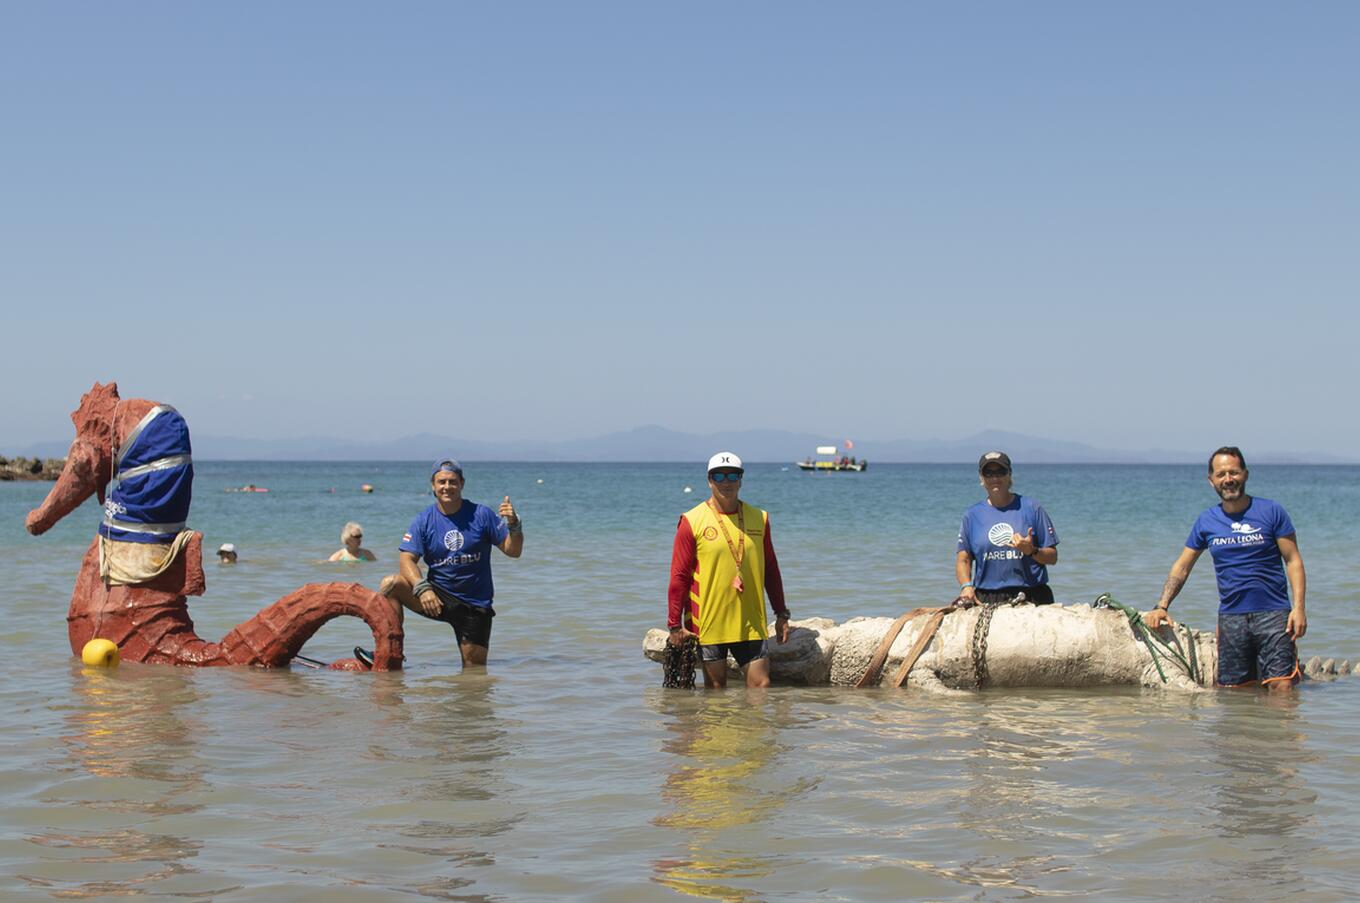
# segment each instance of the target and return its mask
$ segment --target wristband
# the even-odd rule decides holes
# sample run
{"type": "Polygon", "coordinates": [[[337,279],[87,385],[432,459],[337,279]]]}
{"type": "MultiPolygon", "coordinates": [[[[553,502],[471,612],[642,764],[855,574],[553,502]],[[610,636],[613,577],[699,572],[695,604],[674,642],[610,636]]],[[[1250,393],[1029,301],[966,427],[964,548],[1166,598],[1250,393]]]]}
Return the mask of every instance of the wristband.
{"type": "Polygon", "coordinates": [[[959,585],[960,592],[965,589],[971,588],[975,585],[969,581],[968,583],[964,583],[959,585]]]}
{"type": "Polygon", "coordinates": [[[1165,606],[1159,604],[1155,606],[1156,609],[1161,610],[1165,612],[1169,612],[1169,605],[1165,606]]]}
{"type": "Polygon", "coordinates": [[[412,590],[415,597],[417,600],[426,591],[431,591],[434,589],[427,580],[422,579],[422,580],[416,583],[412,590]]]}
{"type": "Polygon", "coordinates": [[[523,529],[522,518],[517,517],[516,521],[512,524],[507,521],[507,528],[509,535],[522,535],[523,529]]]}
{"type": "Polygon", "coordinates": [[[784,610],[776,613],[776,618],[778,619],[782,618],[787,620],[790,616],[789,609],[784,610]]]}

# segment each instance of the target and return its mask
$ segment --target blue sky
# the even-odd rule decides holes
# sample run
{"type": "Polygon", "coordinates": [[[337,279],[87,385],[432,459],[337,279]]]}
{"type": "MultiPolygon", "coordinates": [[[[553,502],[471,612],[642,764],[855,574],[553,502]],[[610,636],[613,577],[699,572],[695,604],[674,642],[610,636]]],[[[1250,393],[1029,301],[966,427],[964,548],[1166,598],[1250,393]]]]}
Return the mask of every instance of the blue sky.
{"type": "Polygon", "coordinates": [[[95,378],[180,407],[196,432],[245,437],[394,436],[427,431],[491,439],[570,439],[651,423],[692,432],[774,427],[856,437],[956,438],[989,427],[1109,446],[1310,450],[1355,457],[1360,431],[1350,403],[1360,279],[1360,57],[1360,6],[1352,3],[1036,4],[812,3],[7,4],[0,14],[0,240],[5,308],[0,447],[69,436],[68,412],[95,378]]]}

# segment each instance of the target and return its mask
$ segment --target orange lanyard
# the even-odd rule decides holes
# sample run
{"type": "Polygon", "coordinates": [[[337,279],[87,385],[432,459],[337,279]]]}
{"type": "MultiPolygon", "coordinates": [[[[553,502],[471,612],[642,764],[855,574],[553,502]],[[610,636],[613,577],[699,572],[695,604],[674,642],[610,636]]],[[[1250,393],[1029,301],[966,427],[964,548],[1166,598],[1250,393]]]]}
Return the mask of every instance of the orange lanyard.
{"type": "Polygon", "coordinates": [[[717,508],[715,504],[711,498],[708,503],[717,518],[720,527],[737,567],[738,572],[732,583],[733,588],[740,594],[744,588],[740,573],[741,566],[744,558],[744,545],[746,537],[744,527],[744,507],[740,502],[737,514],[737,523],[739,531],[739,540],[735,545],[732,540],[722,513],[717,508]]]}

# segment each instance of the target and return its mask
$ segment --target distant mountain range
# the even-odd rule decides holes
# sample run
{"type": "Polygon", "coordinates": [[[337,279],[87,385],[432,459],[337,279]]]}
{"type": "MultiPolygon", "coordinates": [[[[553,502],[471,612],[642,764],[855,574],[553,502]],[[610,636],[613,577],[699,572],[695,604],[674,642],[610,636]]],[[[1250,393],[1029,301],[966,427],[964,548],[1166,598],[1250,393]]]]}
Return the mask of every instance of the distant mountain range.
{"type": "MultiPolygon", "coordinates": [[[[792,462],[809,456],[818,445],[835,445],[846,454],[882,463],[932,462],[945,463],[975,462],[982,452],[996,447],[1026,463],[1197,463],[1204,460],[1205,452],[1161,449],[1105,449],[1078,442],[1048,439],[992,429],[956,440],[856,440],[853,449],[843,450],[844,437],[775,430],[730,431],[704,434],[686,433],[652,425],[592,438],[561,441],[495,441],[460,438],[425,433],[384,441],[359,441],[319,437],[267,440],[194,435],[194,455],[202,460],[422,460],[450,454],[469,460],[655,462],[704,460],[716,450],[732,450],[751,462],[792,462]]],[[[1275,452],[1250,450],[1252,463],[1296,463],[1325,464],[1356,463],[1338,456],[1311,452],[1275,452]]],[[[70,442],[43,442],[14,452],[27,457],[63,457],[70,442]]]]}

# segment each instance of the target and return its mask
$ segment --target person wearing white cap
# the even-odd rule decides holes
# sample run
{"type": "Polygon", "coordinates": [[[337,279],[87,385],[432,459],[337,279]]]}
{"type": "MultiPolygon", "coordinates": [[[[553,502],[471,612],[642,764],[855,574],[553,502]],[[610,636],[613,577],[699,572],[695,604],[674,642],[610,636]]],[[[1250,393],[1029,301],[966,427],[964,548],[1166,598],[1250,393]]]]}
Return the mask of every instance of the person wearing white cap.
{"type": "Polygon", "coordinates": [[[770,603],[776,614],[776,629],[780,644],[788,640],[789,616],[766,511],[738,499],[744,470],[741,459],[732,452],[718,452],[708,460],[710,497],[684,514],[679,521],[674,542],[668,594],[669,641],[677,646],[696,636],[701,650],[705,687],[725,687],[729,652],[745,673],[747,687],[769,686],[770,674],[764,601],[767,589],[770,603]]]}
{"type": "Polygon", "coordinates": [[[231,543],[224,543],[219,548],[217,552],[218,559],[220,564],[232,564],[236,563],[238,556],[235,545],[231,543]]]}

